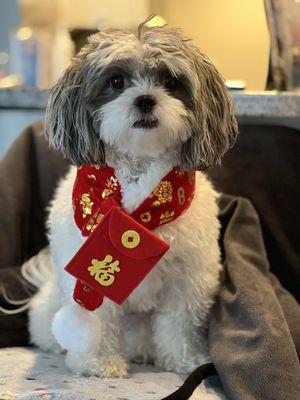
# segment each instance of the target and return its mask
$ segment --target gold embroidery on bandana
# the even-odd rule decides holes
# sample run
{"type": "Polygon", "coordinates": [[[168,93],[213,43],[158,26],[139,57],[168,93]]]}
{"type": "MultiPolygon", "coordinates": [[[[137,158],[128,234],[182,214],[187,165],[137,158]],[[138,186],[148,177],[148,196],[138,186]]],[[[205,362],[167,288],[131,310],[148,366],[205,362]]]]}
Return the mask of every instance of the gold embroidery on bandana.
{"type": "Polygon", "coordinates": [[[148,221],[149,223],[152,217],[150,211],[140,214],[140,219],[141,221],[147,223],[148,221]]]}
{"type": "Polygon", "coordinates": [[[94,227],[95,223],[93,218],[91,218],[88,222],[86,226],[86,230],[89,231],[93,231],[94,229],[94,227]]]}
{"type": "Polygon", "coordinates": [[[92,207],[94,204],[91,200],[90,198],[90,194],[88,193],[83,193],[81,197],[80,204],[82,209],[83,215],[82,213],[83,218],[86,218],[87,215],[91,215],[92,213],[92,207]]]}
{"type": "Polygon", "coordinates": [[[179,187],[177,193],[178,197],[178,201],[180,205],[183,205],[185,202],[186,201],[185,196],[185,191],[183,187],[179,187]]]}
{"type": "Polygon", "coordinates": [[[93,216],[88,222],[86,226],[86,230],[89,232],[94,232],[94,231],[97,227],[104,216],[104,215],[98,212],[93,215],[93,216]]]}
{"type": "Polygon", "coordinates": [[[118,185],[118,179],[112,176],[108,180],[107,178],[106,186],[107,188],[102,191],[102,198],[105,199],[109,198],[112,194],[116,192],[118,185]]]}
{"type": "Polygon", "coordinates": [[[82,287],[83,291],[88,293],[92,292],[92,288],[91,288],[87,285],[84,283],[83,282],[82,287]]]}
{"type": "Polygon", "coordinates": [[[185,173],[186,172],[182,171],[178,168],[176,168],[175,173],[177,177],[182,177],[185,173]]]}
{"type": "Polygon", "coordinates": [[[161,214],[160,218],[160,222],[159,225],[164,224],[164,223],[168,222],[173,219],[175,213],[174,211],[168,212],[170,211],[166,211],[166,212],[161,214]]]}
{"type": "Polygon", "coordinates": [[[96,181],[96,178],[94,174],[90,174],[89,176],[88,174],[88,179],[96,181]]]}
{"type": "Polygon", "coordinates": [[[172,197],[173,189],[171,182],[167,181],[161,181],[160,185],[153,191],[149,198],[151,198],[155,196],[157,196],[157,200],[155,200],[152,204],[152,206],[158,206],[167,202],[171,202],[172,201],[172,197]]]}

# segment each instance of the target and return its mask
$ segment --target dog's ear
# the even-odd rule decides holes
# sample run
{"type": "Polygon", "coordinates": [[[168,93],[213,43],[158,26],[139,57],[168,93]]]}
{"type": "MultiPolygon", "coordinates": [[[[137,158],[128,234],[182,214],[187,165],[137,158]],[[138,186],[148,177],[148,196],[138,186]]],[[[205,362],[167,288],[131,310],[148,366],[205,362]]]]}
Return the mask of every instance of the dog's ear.
{"type": "Polygon", "coordinates": [[[238,127],[234,112],[232,101],[229,95],[223,79],[209,59],[198,51],[197,49],[193,48],[192,61],[197,77],[198,87],[192,107],[193,115],[191,122],[190,120],[192,135],[182,146],[181,155],[181,168],[185,170],[204,170],[211,166],[219,163],[223,155],[233,143],[238,133],[238,127]]]}
{"type": "Polygon", "coordinates": [[[102,142],[99,137],[99,132],[96,131],[92,117],[88,109],[86,95],[86,82],[88,72],[86,66],[86,55],[89,51],[83,50],[73,59],[72,63],[62,75],[50,92],[48,103],[46,110],[46,135],[51,146],[57,150],[61,151],[65,157],[69,159],[74,165],[89,164],[102,164],[105,160],[104,147],[102,142]]]}

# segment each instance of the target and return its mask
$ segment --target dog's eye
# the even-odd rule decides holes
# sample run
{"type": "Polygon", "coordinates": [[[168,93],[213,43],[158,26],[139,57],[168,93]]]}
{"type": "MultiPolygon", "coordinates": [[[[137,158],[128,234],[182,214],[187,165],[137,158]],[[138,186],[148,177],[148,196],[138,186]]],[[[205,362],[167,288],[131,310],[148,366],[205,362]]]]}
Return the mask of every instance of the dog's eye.
{"type": "Polygon", "coordinates": [[[178,84],[178,80],[174,77],[171,75],[169,74],[164,77],[164,85],[168,90],[172,91],[176,89],[178,84]]]}
{"type": "Polygon", "coordinates": [[[122,90],[124,88],[125,84],[124,77],[121,75],[116,75],[110,79],[110,83],[111,87],[117,90],[122,90]]]}

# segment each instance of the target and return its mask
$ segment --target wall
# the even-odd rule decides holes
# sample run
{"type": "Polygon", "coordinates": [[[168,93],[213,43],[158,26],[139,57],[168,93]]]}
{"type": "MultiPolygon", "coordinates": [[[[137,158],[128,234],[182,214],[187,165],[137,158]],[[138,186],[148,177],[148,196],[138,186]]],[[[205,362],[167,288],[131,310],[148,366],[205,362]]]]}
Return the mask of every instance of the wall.
{"type": "Polygon", "coordinates": [[[98,23],[105,25],[104,19],[110,20],[110,25],[116,27],[123,27],[136,29],[137,25],[151,12],[156,12],[165,18],[171,26],[177,26],[182,28],[186,35],[194,39],[196,43],[215,63],[226,79],[244,79],[247,83],[247,89],[256,90],[264,90],[268,70],[269,50],[269,38],[265,16],[263,0],[43,0],[43,7],[39,7],[41,0],[18,0],[25,8],[34,10],[36,22],[44,26],[50,23],[62,24],[68,28],[81,27],[96,27],[98,23]]]}
{"type": "Polygon", "coordinates": [[[20,21],[20,16],[19,11],[16,0],[0,0],[0,54],[0,72],[0,78],[2,75],[1,71],[3,67],[3,69],[7,74],[9,69],[8,59],[5,61],[4,56],[6,59],[9,51],[9,38],[12,33],[18,28],[20,21]]]}
{"type": "Polygon", "coordinates": [[[149,13],[149,0],[66,0],[56,0],[60,18],[64,25],[70,28],[78,27],[91,28],[95,28],[100,22],[100,26],[106,20],[110,20],[110,25],[114,27],[127,28],[136,28],[140,21],[146,18],[149,13]]]}
{"type": "Polygon", "coordinates": [[[202,51],[212,59],[226,79],[244,79],[247,83],[247,89],[256,90],[264,90],[268,70],[269,52],[269,38],[265,16],[263,0],[162,0],[151,0],[151,11],[159,14],[164,17],[171,26],[181,27],[188,37],[193,38],[202,51]]]}

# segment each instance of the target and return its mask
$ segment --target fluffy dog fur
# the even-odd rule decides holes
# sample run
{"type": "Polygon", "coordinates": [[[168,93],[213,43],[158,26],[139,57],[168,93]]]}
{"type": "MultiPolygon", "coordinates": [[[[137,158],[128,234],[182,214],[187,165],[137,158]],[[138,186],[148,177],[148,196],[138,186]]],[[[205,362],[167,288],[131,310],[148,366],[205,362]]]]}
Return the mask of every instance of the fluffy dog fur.
{"type": "MultiPolygon", "coordinates": [[[[123,31],[109,29],[91,36],[88,43],[73,60],[71,64],[51,91],[47,112],[47,135],[52,146],[60,151],[76,165],[105,163],[114,168],[122,189],[122,207],[130,213],[145,199],[172,168],[178,164],[183,170],[203,170],[219,161],[234,139],[237,127],[231,102],[222,79],[209,59],[177,30],[164,27],[152,29],[136,35],[123,31]],[[137,102],[143,96],[151,110],[141,110],[137,102]]],[[[209,359],[207,336],[208,315],[219,286],[220,266],[218,209],[216,203],[217,194],[202,172],[197,174],[197,190],[195,198],[187,212],[174,221],[156,229],[155,233],[170,244],[170,250],[121,307],[106,299],[96,312],[102,328],[97,333],[97,347],[85,354],[69,351],[66,356],[66,364],[76,373],[106,377],[124,377],[127,372],[127,361],[150,362],[169,371],[189,372],[209,359]]],[[[49,220],[49,238],[53,264],[53,274],[33,299],[30,306],[30,331],[32,343],[47,351],[61,351],[51,332],[52,320],[58,309],[72,301],[75,278],[64,271],[64,267],[85,241],[74,222],[71,196],[76,170],[73,166],[65,179],[60,183],[51,206],[49,220]]]]}

